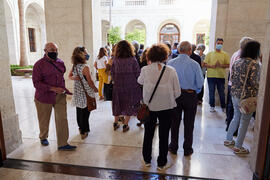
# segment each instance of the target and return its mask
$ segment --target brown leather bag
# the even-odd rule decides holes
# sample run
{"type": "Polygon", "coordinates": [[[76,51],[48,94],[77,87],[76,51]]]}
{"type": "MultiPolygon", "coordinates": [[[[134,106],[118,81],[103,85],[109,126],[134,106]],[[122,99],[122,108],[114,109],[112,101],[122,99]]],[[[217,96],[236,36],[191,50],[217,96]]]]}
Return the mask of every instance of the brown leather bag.
{"type": "Polygon", "coordinates": [[[77,67],[76,66],[76,71],[79,78],[81,84],[85,93],[87,101],[87,105],[88,111],[91,111],[96,109],[96,99],[88,95],[88,94],[83,84],[81,77],[79,75],[77,67]]]}

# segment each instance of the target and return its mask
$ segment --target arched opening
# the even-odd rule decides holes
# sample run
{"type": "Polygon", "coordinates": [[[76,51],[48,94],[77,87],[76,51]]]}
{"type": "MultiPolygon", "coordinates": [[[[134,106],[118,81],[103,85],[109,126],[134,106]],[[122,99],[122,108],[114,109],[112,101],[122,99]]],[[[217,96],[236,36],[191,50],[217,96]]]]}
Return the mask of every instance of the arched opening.
{"type": "Polygon", "coordinates": [[[45,19],[45,15],[43,10],[38,4],[34,3],[31,3],[27,8],[25,12],[26,26],[26,30],[27,50],[28,55],[30,64],[34,64],[37,60],[41,58],[43,54],[43,49],[46,42],[46,38],[45,19]]]}
{"type": "Polygon", "coordinates": [[[19,42],[18,35],[16,29],[16,23],[15,25],[16,20],[14,14],[14,8],[12,8],[8,1],[4,1],[5,10],[6,22],[7,34],[8,40],[9,54],[10,64],[18,64],[19,62],[19,53],[18,40],[19,42]]]}
{"type": "Polygon", "coordinates": [[[145,44],[146,42],[146,27],[144,23],[142,21],[138,20],[132,20],[126,25],[125,32],[125,39],[131,41],[135,40],[139,42],[141,44],[145,44]]]}
{"type": "Polygon", "coordinates": [[[159,33],[159,42],[170,42],[171,45],[176,42],[180,42],[180,31],[177,25],[173,23],[168,23],[164,25],[163,25],[160,30],[159,33]]]}
{"type": "Polygon", "coordinates": [[[198,44],[203,44],[207,46],[209,45],[209,41],[210,25],[210,20],[200,20],[194,25],[193,30],[193,43],[197,45],[198,44]]]}
{"type": "Polygon", "coordinates": [[[110,28],[110,24],[109,21],[105,20],[102,20],[102,46],[104,46],[108,44],[108,36],[110,28]]]}

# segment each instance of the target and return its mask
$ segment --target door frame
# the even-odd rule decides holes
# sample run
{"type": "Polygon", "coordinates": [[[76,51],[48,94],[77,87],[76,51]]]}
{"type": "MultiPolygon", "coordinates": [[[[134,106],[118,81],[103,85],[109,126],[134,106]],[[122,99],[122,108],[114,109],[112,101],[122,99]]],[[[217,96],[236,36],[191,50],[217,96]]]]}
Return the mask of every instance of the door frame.
{"type": "Polygon", "coordinates": [[[270,105],[270,93],[266,90],[270,90],[270,55],[269,58],[267,70],[265,90],[263,104],[262,117],[261,121],[259,139],[258,150],[257,155],[255,172],[253,174],[253,180],[260,180],[269,179],[270,161],[270,153],[269,155],[270,149],[270,137],[269,139],[270,131],[270,113],[269,109],[270,105]]]}
{"type": "Polygon", "coordinates": [[[4,138],[3,127],[1,112],[0,110],[0,168],[3,164],[3,161],[6,160],[6,151],[4,138]]]}

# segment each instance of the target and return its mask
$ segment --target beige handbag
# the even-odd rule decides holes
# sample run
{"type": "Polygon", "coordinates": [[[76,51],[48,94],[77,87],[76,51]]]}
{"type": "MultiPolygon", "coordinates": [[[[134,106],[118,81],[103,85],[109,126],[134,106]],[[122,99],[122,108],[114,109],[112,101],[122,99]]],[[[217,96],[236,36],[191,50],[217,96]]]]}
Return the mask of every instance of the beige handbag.
{"type": "Polygon", "coordinates": [[[242,92],[241,95],[240,101],[239,104],[239,109],[242,114],[251,114],[256,111],[257,103],[257,97],[251,97],[244,99],[243,99],[245,91],[246,82],[248,77],[249,71],[250,73],[251,65],[253,63],[250,63],[245,79],[242,92]]]}

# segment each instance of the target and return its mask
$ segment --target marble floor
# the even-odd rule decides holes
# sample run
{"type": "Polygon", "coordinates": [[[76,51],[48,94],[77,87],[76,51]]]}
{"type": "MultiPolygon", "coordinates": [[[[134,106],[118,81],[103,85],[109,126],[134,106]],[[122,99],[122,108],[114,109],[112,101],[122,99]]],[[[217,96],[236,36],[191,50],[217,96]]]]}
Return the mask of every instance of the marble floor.
{"type": "MultiPolygon", "coordinates": [[[[77,150],[73,152],[63,152],[57,151],[55,126],[53,113],[51,119],[49,136],[50,146],[44,147],[40,145],[38,137],[39,131],[35,106],[33,100],[35,90],[32,84],[32,80],[21,77],[12,77],[14,95],[16,100],[15,103],[17,114],[19,115],[20,127],[23,138],[23,143],[19,148],[8,155],[9,158],[61,163],[87,166],[102,167],[153,172],[157,172],[156,167],[156,160],[158,153],[158,147],[157,130],[153,145],[152,167],[146,169],[142,162],[142,157],[141,152],[144,128],[136,126],[137,121],[135,117],[131,118],[130,123],[130,130],[124,134],[121,129],[114,131],[112,127],[113,119],[110,102],[98,101],[98,109],[92,112],[90,116],[90,125],[91,131],[89,135],[85,140],[81,140],[78,131],[76,119],[75,107],[71,106],[70,101],[68,101],[68,115],[70,138],[70,143],[78,146],[77,150]]],[[[252,173],[249,166],[249,155],[240,157],[233,154],[232,150],[222,145],[226,134],[225,129],[225,114],[218,107],[216,113],[209,113],[209,104],[205,103],[198,107],[195,124],[193,149],[194,147],[194,154],[190,157],[184,157],[182,147],[178,151],[178,155],[168,154],[168,163],[170,167],[161,173],[198,177],[237,180],[245,180],[252,179],[252,173]]],[[[249,148],[252,138],[252,131],[250,127],[244,144],[249,148]]],[[[183,125],[181,124],[179,144],[183,144],[183,125]]],[[[30,174],[26,171],[25,174],[30,174]]]]}

